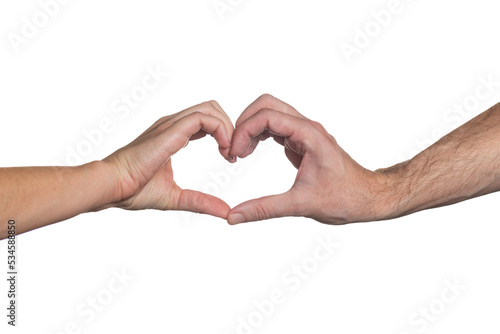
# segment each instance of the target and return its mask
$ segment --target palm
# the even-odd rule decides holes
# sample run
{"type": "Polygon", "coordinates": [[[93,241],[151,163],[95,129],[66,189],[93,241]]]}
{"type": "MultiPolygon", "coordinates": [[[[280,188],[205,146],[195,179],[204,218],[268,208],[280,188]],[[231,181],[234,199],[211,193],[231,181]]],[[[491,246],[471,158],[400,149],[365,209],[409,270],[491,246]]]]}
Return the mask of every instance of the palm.
{"type": "Polygon", "coordinates": [[[122,207],[127,209],[134,210],[150,209],[167,210],[175,209],[179,196],[181,190],[174,181],[171,160],[169,160],[156,172],[147,184],[134,195],[123,203],[122,207]]]}

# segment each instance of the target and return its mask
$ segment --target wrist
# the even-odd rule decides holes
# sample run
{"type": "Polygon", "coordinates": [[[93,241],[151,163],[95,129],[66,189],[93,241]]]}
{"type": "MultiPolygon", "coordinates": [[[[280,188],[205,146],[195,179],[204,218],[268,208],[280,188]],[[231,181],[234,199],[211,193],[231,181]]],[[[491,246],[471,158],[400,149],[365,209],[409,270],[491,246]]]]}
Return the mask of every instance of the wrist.
{"type": "Polygon", "coordinates": [[[400,175],[406,166],[408,162],[404,162],[389,168],[379,169],[373,172],[374,185],[372,195],[373,202],[372,206],[372,213],[374,221],[393,219],[403,215],[404,211],[403,203],[406,197],[403,190],[405,186],[403,181],[400,175]]]}
{"type": "Polygon", "coordinates": [[[103,210],[114,206],[116,199],[116,177],[113,168],[107,163],[103,161],[94,161],[87,164],[80,166],[85,178],[90,186],[87,196],[94,199],[90,211],[95,212],[103,210]]]}
{"type": "Polygon", "coordinates": [[[397,218],[409,213],[410,193],[412,184],[405,181],[404,173],[408,173],[408,169],[411,161],[406,161],[388,168],[379,169],[373,172],[377,183],[374,199],[376,209],[374,210],[375,216],[375,220],[384,220],[397,218]]]}

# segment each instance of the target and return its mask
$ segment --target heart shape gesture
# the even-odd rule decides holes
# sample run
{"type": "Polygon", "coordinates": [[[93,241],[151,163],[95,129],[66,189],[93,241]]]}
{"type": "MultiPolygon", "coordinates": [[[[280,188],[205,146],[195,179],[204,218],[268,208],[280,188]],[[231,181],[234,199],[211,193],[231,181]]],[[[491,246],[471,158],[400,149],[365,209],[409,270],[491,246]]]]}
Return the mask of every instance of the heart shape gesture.
{"type": "Polygon", "coordinates": [[[360,166],[341,149],[335,140],[319,123],[311,121],[289,105],[269,95],[263,95],[250,105],[239,118],[234,129],[232,122],[217,102],[211,101],[193,107],[159,120],[134,141],[103,160],[113,167],[116,178],[112,196],[114,203],[109,205],[131,210],[153,209],[164,210],[182,210],[208,214],[226,219],[232,225],[247,222],[287,216],[306,216],[325,223],[335,224],[376,219],[374,208],[370,205],[376,180],[373,173],[360,166]],[[182,189],[174,182],[170,157],[192,141],[201,138],[210,133],[218,143],[220,154],[230,162],[235,162],[237,157],[244,158],[253,153],[258,143],[271,137],[278,143],[284,146],[286,156],[298,170],[297,178],[292,188],[284,194],[260,198],[243,203],[232,209],[219,198],[196,191],[182,189]]]}
{"type": "MultiPolygon", "coordinates": [[[[446,205],[465,199],[487,194],[499,190],[498,164],[489,148],[494,147],[498,136],[498,106],[493,107],[443,138],[434,145],[410,160],[388,168],[370,171],[357,164],[338,144],[322,125],[307,118],[289,105],[269,95],[262,95],[242,113],[235,126],[217,102],[210,101],[160,119],[134,141],[103,160],[73,167],[44,167],[0,168],[0,213],[10,224],[16,220],[24,222],[14,229],[17,234],[70,218],[82,213],[116,207],[132,210],[152,209],[165,210],[182,210],[213,215],[227,220],[232,225],[253,221],[288,216],[305,216],[327,224],[341,224],[394,218],[428,208],[446,205]],[[221,199],[201,192],[181,189],[174,180],[170,157],[193,140],[205,137],[208,133],[218,142],[220,154],[231,163],[252,154],[260,141],[272,138],[284,147],[286,157],[298,170],[295,182],[291,189],[283,194],[263,197],[245,202],[232,209],[221,199]],[[480,137],[461,151],[457,148],[471,133],[476,135],[479,127],[485,128],[480,137]],[[457,170],[457,161],[468,165],[462,180],[447,172],[457,170]],[[450,156],[460,157],[453,161],[450,156]]],[[[11,235],[11,225],[0,227],[0,240],[11,235]]]]}

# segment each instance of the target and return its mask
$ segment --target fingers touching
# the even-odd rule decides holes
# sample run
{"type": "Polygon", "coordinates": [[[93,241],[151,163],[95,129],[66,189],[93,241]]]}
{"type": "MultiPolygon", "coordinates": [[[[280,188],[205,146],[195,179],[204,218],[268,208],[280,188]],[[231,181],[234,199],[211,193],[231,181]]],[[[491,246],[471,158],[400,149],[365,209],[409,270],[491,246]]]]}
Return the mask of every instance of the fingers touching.
{"type": "Polygon", "coordinates": [[[297,197],[293,189],[284,194],[264,197],[243,203],[232,209],[229,213],[227,218],[229,225],[234,225],[249,222],[258,221],[288,216],[300,216],[304,214],[303,212],[302,205],[298,196],[297,197]]]}
{"type": "Polygon", "coordinates": [[[181,190],[178,200],[176,210],[187,211],[197,213],[206,214],[221,218],[226,219],[230,209],[229,205],[222,200],[216,197],[210,195],[195,191],[189,190],[181,190]]]}
{"type": "Polygon", "coordinates": [[[268,94],[264,94],[247,107],[236,122],[236,127],[238,127],[244,122],[256,113],[262,109],[270,109],[278,111],[285,114],[298,117],[304,119],[308,119],[302,115],[294,108],[288,104],[278,99],[273,96],[268,94]]]}
{"type": "Polygon", "coordinates": [[[119,151],[109,160],[116,165],[118,175],[122,175],[120,184],[117,188],[122,196],[116,196],[131,209],[155,208],[160,202],[159,209],[168,210],[182,210],[207,214],[227,219],[230,224],[254,221],[286,216],[304,216],[301,190],[294,186],[289,192],[280,195],[264,197],[246,202],[232,209],[222,200],[213,196],[192,190],[184,190],[178,187],[173,179],[173,172],[169,160],[171,156],[186,146],[190,141],[202,138],[208,134],[212,136],[218,144],[220,153],[230,162],[235,162],[234,157],[245,157],[252,154],[260,141],[272,137],[285,148],[285,154],[295,167],[301,167],[297,181],[301,174],[310,174],[312,167],[303,166],[316,159],[307,159],[308,156],[321,156],[321,147],[324,143],[326,131],[317,123],[311,121],[289,105],[269,95],[263,95],[255,101],[242,113],[236,124],[236,130],[228,116],[217,102],[209,101],[160,119],[131,144],[119,151]]]}
{"type": "Polygon", "coordinates": [[[303,118],[279,112],[272,109],[261,109],[255,113],[238,126],[234,133],[231,148],[229,152],[231,155],[243,158],[251,154],[254,150],[260,140],[266,140],[269,136],[278,137],[276,140],[301,155],[304,155],[310,142],[307,140],[308,134],[313,129],[307,120],[303,118]]]}

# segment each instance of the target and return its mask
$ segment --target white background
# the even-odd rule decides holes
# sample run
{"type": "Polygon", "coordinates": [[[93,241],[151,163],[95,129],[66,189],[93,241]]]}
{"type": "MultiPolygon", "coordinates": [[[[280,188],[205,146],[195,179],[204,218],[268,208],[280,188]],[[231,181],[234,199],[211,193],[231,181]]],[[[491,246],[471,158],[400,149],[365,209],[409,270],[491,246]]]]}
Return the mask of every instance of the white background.
{"type": "MultiPolygon", "coordinates": [[[[322,123],[353,158],[369,169],[385,167],[412,156],[440,130],[449,131],[500,100],[500,86],[461,117],[446,110],[474,99],[475,90],[488,75],[499,82],[498,5],[491,1],[401,1],[401,10],[348,62],[341,50],[341,42],[353,44],[357,27],[363,29],[375,19],[369,13],[387,8],[390,1],[327,1],[255,0],[231,1],[233,9],[219,16],[211,0],[181,1],[118,1],[74,0],[61,6],[55,16],[16,52],[8,36],[21,33],[25,17],[30,19],[42,9],[36,0],[3,1],[0,5],[0,166],[19,166],[65,164],[68,147],[75,149],[85,138],[83,131],[95,130],[103,119],[111,119],[115,127],[81,161],[99,160],[135,138],[158,118],[210,99],[216,99],[235,122],[242,110],[262,93],[271,93],[296,107],[303,114],[322,123]],[[165,81],[123,119],[111,109],[112,103],[141,83],[148,66],[170,72],[165,81]]],[[[20,269],[18,326],[14,331],[5,324],[7,282],[0,280],[1,332],[6,333],[335,333],[493,333],[499,331],[500,294],[498,193],[453,206],[424,212],[392,221],[342,226],[326,226],[310,220],[289,218],[231,227],[220,219],[169,212],[127,212],[114,209],[80,216],[18,237],[20,269]],[[296,292],[282,278],[294,264],[306,263],[318,245],[317,238],[336,240],[341,246],[303,281],[296,292]],[[91,297],[104,296],[115,271],[125,271],[134,278],[90,321],[76,310],[91,297]],[[447,280],[459,282],[467,288],[424,328],[409,321],[421,308],[436,307],[447,280]],[[286,300],[256,326],[239,330],[239,318],[247,320],[257,309],[253,303],[268,299],[275,288],[286,293],[286,300]],[[64,330],[74,322],[79,330],[64,330]]],[[[293,183],[295,172],[276,143],[268,142],[252,157],[239,162],[239,174],[217,185],[211,175],[225,173],[227,163],[219,156],[215,142],[210,138],[193,143],[173,158],[176,179],[181,186],[202,190],[212,187],[232,206],[254,197],[286,191],[293,183]]],[[[6,242],[0,244],[1,260],[6,263],[6,242]]]]}

